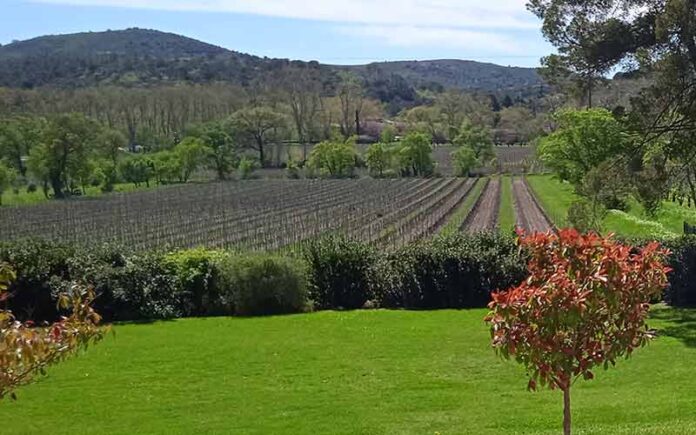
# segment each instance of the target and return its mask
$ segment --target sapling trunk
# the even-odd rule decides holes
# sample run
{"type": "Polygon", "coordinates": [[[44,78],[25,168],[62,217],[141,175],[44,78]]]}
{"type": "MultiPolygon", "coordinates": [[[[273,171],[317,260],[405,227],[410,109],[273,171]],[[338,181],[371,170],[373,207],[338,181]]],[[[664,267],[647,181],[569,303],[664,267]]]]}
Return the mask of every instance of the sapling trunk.
{"type": "Polygon", "coordinates": [[[563,421],[564,435],[571,435],[571,419],[570,396],[570,385],[563,390],[564,410],[564,419],[563,421]]]}

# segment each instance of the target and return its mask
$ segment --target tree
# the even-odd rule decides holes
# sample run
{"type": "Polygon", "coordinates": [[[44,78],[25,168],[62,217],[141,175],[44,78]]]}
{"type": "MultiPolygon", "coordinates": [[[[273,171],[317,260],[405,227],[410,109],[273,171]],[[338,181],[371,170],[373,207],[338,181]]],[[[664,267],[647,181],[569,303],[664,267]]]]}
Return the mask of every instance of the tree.
{"type": "MultiPolygon", "coordinates": [[[[598,71],[616,68],[630,77],[644,79],[626,114],[632,131],[637,136],[636,147],[630,152],[637,162],[641,160],[639,154],[648,150],[655,141],[665,141],[665,157],[672,162],[670,175],[676,183],[690,184],[691,168],[696,167],[696,107],[693,103],[696,98],[696,5],[693,0],[610,0],[582,2],[567,0],[532,0],[529,6],[543,21],[544,35],[559,49],[558,70],[581,72],[589,66],[598,71]]],[[[691,200],[696,201],[696,189],[690,189],[691,200]]]]}
{"type": "MultiPolygon", "coordinates": [[[[14,391],[20,386],[31,382],[36,375],[43,374],[46,367],[61,361],[103,338],[105,330],[99,326],[101,317],[90,307],[96,296],[93,290],[73,285],[69,293],[59,295],[59,307],[64,310],[71,310],[70,314],[49,326],[39,326],[22,323],[16,320],[10,311],[0,310],[0,399],[9,396],[16,399],[14,391]]],[[[5,301],[10,295],[7,290],[15,276],[11,268],[4,263],[0,263],[0,301],[5,301]]]]}
{"type": "Polygon", "coordinates": [[[118,157],[120,152],[126,147],[128,143],[127,139],[120,131],[112,129],[104,129],[98,136],[96,140],[101,155],[112,163],[114,169],[118,163],[118,157]]]}
{"type": "Polygon", "coordinates": [[[494,158],[495,154],[493,147],[492,133],[490,129],[483,125],[475,126],[465,118],[459,130],[459,133],[456,137],[453,142],[456,146],[463,147],[469,147],[474,153],[475,157],[479,162],[484,163],[494,158]]]}
{"type": "Polygon", "coordinates": [[[473,149],[469,146],[461,146],[451,153],[452,160],[456,171],[457,176],[469,176],[471,170],[480,164],[473,149]]]}
{"type": "Polygon", "coordinates": [[[405,115],[406,121],[408,124],[408,131],[412,133],[424,133],[429,135],[432,139],[436,140],[440,138],[444,139],[444,135],[441,129],[441,113],[437,107],[417,106],[407,111],[405,115]]]}
{"type": "Polygon", "coordinates": [[[429,176],[434,172],[435,164],[432,155],[431,137],[424,133],[410,133],[399,143],[399,147],[397,155],[402,174],[416,176],[429,176]]]}
{"type": "Polygon", "coordinates": [[[16,176],[15,171],[7,166],[0,159],[0,205],[2,205],[2,197],[5,190],[12,185],[16,176]]]}
{"type": "Polygon", "coordinates": [[[384,171],[391,167],[392,159],[392,154],[388,144],[382,143],[374,143],[369,146],[365,154],[365,162],[371,175],[381,177],[384,175],[384,171]]]}
{"type": "Polygon", "coordinates": [[[398,133],[397,129],[392,125],[388,124],[382,130],[380,134],[380,142],[384,144],[390,144],[396,142],[396,138],[398,133]]]}
{"type": "Polygon", "coordinates": [[[190,134],[200,139],[210,150],[210,166],[216,173],[219,180],[225,180],[229,174],[234,168],[238,160],[237,150],[234,135],[234,128],[221,122],[210,122],[192,130],[190,134]]]}
{"type": "Polygon", "coordinates": [[[626,150],[629,137],[621,125],[610,112],[604,109],[579,110],[563,110],[555,114],[554,118],[558,126],[557,130],[539,142],[537,152],[540,158],[547,167],[555,171],[560,178],[574,184],[577,188],[588,173],[602,163],[626,150]]]}
{"type": "Polygon", "coordinates": [[[232,122],[236,129],[243,135],[245,135],[250,139],[249,146],[259,152],[259,160],[263,168],[266,167],[266,163],[265,147],[267,143],[273,135],[276,130],[284,127],[285,123],[285,118],[279,113],[268,107],[253,107],[242,109],[234,113],[232,117],[232,122]]]}
{"type": "Polygon", "coordinates": [[[310,153],[308,160],[308,168],[319,171],[323,175],[327,175],[331,177],[348,177],[352,176],[356,165],[356,158],[357,154],[355,148],[354,140],[348,140],[346,141],[327,141],[317,144],[310,153]]]}
{"type": "Polygon", "coordinates": [[[99,125],[94,121],[80,114],[66,114],[57,116],[49,120],[44,133],[41,144],[33,148],[29,156],[28,164],[34,175],[45,183],[50,185],[56,198],[65,198],[65,187],[71,188],[78,179],[78,175],[89,163],[89,157],[92,151],[90,147],[99,131],[99,125]]]}
{"type": "Polygon", "coordinates": [[[153,173],[158,184],[171,183],[171,182],[182,181],[182,165],[181,160],[174,151],[169,150],[165,150],[152,155],[152,160],[154,165],[154,169],[153,173]]]}
{"type": "Polygon", "coordinates": [[[582,235],[575,230],[561,230],[559,234],[537,234],[521,237],[521,243],[529,255],[529,278],[517,287],[493,294],[486,320],[491,326],[492,344],[498,354],[506,359],[514,359],[523,365],[530,376],[528,387],[531,391],[544,386],[563,391],[564,411],[563,426],[565,435],[571,434],[570,388],[577,379],[593,379],[595,368],[614,366],[619,358],[631,356],[633,351],[645,345],[655,335],[645,324],[651,302],[659,297],[668,282],[667,275],[670,269],[663,265],[668,251],[661,249],[657,243],[652,243],[639,250],[622,245],[610,238],[603,238],[595,234],[582,235]]]}
{"type": "Polygon", "coordinates": [[[192,174],[203,165],[209,158],[212,153],[212,150],[206,146],[202,140],[194,137],[185,137],[173,150],[180,165],[180,178],[183,183],[187,182],[192,174]]]}
{"type": "Polygon", "coordinates": [[[24,117],[18,117],[5,120],[0,123],[0,158],[4,157],[10,165],[12,165],[22,178],[26,176],[26,168],[24,159],[29,153],[39,142],[45,126],[45,120],[42,118],[24,117]]]}
{"type": "Polygon", "coordinates": [[[124,159],[119,165],[119,171],[124,180],[134,184],[137,188],[144,182],[148,188],[149,186],[149,180],[153,177],[155,170],[155,164],[152,159],[146,156],[134,156],[124,159]]]}
{"type": "Polygon", "coordinates": [[[361,133],[361,114],[363,109],[364,97],[364,91],[362,85],[358,79],[352,75],[346,74],[342,78],[337,91],[340,103],[340,127],[341,133],[346,140],[355,135],[359,136],[361,133]]]}

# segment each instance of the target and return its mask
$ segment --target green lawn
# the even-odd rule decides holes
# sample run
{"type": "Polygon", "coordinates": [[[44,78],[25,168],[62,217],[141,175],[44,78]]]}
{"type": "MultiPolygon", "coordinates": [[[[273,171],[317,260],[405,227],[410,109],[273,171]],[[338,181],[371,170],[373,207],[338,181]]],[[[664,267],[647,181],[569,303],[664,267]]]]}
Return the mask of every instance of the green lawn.
{"type": "Polygon", "coordinates": [[[482,193],[486,183],[486,178],[480,178],[475,180],[475,184],[469,193],[464,199],[461,204],[449,219],[444,227],[440,230],[440,234],[446,235],[455,233],[459,231],[461,226],[468,216],[482,193]]]}
{"type": "Polygon", "coordinates": [[[513,204],[512,181],[510,176],[503,176],[501,179],[501,191],[500,206],[498,220],[498,224],[501,231],[512,231],[516,224],[516,217],[513,204]]]}
{"type": "MultiPolygon", "coordinates": [[[[516,364],[499,360],[490,348],[488,331],[482,320],[485,310],[445,311],[430,312],[386,311],[331,312],[264,318],[209,318],[117,326],[113,335],[83,355],[49,370],[49,376],[18,391],[19,400],[0,403],[3,434],[138,434],[219,433],[266,434],[559,434],[561,418],[561,395],[557,392],[528,393],[524,373],[516,364]]],[[[696,357],[696,312],[661,309],[653,325],[662,331],[661,337],[609,372],[601,372],[594,381],[578,383],[573,392],[575,434],[696,434],[696,379],[693,368],[696,357]]]]}
{"type": "MultiPolygon", "coordinates": [[[[643,209],[637,201],[631,200],[629,204],[630,208],[628,212],[611,209],[603,223],[604,231],[626,236],[647,237],[673,237],[683,232],[683,221],[685,220],[696,223],[696,209],[689,209],[667,201],[663,203],[663,207],[654,218],[647,217],[643,209]]],[[[560,227],[567,226],[567,211],[573,201],[577,199],[571,185],[563,183],[549,175],[534,175],[527,178],[530,186],[535,193],[539,201],[556,225],[560,227]]]]}
{"type": "Polygon", "coordinates": [[[556,179],[548,175],[531,175],[526,177],[529,185],[535,194],[540,204],[557,227],[564,227],[568,226],[567,217],[567,212],[570,206],[577,198],[570,184],[560,182],[556,179]]]}

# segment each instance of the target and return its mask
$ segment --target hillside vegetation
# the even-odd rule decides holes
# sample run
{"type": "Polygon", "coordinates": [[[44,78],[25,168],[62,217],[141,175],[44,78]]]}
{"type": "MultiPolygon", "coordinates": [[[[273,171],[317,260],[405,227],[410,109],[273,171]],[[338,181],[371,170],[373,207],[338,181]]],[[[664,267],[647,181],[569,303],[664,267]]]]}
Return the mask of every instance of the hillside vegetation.
{"type": "Polygon", "coordinates": [[[135,28],[126,30],[45,36],[23,41],[19,41],[0,47],[0,86],[30,88],[42,86],[75,87],[110,84],[137,86],[181,82],[200,84],[218,81],[247,86],[254,82],[278,79],[273,74],[291,65],[311,65],[321,70],[323,82],[333,82],[341,72],[354,71],[371,85],[370,94],[381,96],[383,101],[416,101],[416,89],[426,86],[477,90],[489,92],[505,91],[527,93],[529,88],[538,87],[543,83],[535,70],[530,68],[514,68],[470,61],[449,60],[390,62],[351,67],[330,66],[284,59],[271,59],[240,53],[175,34],[135,28]]]}

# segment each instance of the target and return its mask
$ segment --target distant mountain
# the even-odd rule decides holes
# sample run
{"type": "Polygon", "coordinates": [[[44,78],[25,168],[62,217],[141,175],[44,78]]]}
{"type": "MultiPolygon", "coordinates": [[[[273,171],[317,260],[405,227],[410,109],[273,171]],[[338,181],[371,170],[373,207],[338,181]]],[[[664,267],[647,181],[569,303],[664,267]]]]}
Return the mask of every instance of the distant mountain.
{"type": "Polygon", "coordinates": [[[353,71],[363,76],[370,76],[372,71],[381,69],[384,73],[399,75],[416,87],[429,87],[433,84],[438,84],[445,88],[457,88],[488,91],[492,92],[540,86],[544,83],[534,68],[509,67],[466,60],[427,60],[425,61],[406,61],[384,62],[338,68],[353,71]]]}
{"type": "Polygon", "coordinates": [[[67,56],[82,56],[87,57],[103,55],[115,55],[124,56],[136,54],[139,56],[172,59],[213,56],[228,53],[226,49],[183,36],[152,30],[134,28],[125,30],[100,32],[90,32],[62,35],[49,35],[16,42],[0,47],[0,55],[4,58],[15,58],[58,55],[67,56]]]}
{"type": "Polygon", "coordinates": [[[317,75],[329,89],[338,79],[338,72],[351,71],[363,78],[370,95],[388,104],[393,112],[418,102],[420,89],[440,90],[452,87],[484,92],[525,96],[534,94],[543,82],[534,69],[509,67],[463,60],[408,61],[375,63],[367,65],[349,66],[322,65],[316,62],[306,62],[264,58],[237,52],[182,36],[158,31],[133,28],[125,30],[45,36],[0,46],[0,86],[18,88],[32,88],[46,86],[69,88],[100,85],[143,86],[181,82],[195,83],[226,82],[244,86],[257,82],[282,79],[283,69],[294,65],[313,68],[321,72],[317,75]]]}

